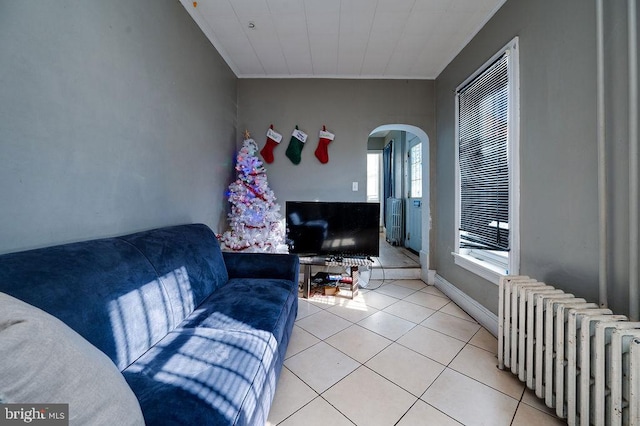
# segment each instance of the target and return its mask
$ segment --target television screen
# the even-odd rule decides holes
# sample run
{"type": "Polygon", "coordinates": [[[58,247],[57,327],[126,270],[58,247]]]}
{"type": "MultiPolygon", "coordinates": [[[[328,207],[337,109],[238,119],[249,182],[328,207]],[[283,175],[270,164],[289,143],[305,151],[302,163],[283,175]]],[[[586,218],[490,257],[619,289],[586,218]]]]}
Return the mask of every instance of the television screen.
{"type": "Polygon", "coordinates": [[[339,257],[379,257],[380,203],[350,202],[320,202],[286,201],[287,242],[291,253],[313,256],[318,255],[323,255],[339,257]]]}

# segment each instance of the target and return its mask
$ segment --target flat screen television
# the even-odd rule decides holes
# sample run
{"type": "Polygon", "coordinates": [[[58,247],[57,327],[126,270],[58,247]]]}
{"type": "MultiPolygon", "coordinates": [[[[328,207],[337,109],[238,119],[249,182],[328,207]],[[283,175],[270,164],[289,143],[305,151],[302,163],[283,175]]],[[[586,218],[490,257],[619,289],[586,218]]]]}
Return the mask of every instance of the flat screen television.
{"type": "Polygon", "coordinates": [[[354,202],[324,202],[286,201],[287,243],[291,253],[307,256],[350,257],[379,257],[380,203],[354,202]]]}

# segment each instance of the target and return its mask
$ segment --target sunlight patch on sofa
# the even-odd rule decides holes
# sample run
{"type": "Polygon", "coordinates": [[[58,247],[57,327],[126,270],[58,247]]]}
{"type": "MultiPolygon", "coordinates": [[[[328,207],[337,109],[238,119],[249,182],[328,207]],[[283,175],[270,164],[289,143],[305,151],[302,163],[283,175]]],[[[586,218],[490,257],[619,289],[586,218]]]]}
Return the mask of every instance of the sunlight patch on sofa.
{"type": "Polygon", "coordinates": [[[174,316],[176,323],[182,321],[188,314],[192,312],[195,307],[193,292],[186,267],[182,266],[162,276],[160,280],[169,294],[169,298],[172,302],[172,308],[174,312],[174,316]]]}
{"type": "Polygon", "coordinates": [[[151,349],[125,371],[129,374],[141,374],[167,386],[178,388],[191,394],[214,408],[232,423],[240,416],[246,416],[254,412],[260,400],[257,390],[275,388],[275,374],[267,374],[277,355],[277,343],[273,334],[259,330],[248,330],[246,325],[242,332],[204,328],[182,329],[178,332],[173,332],[151,349]]]}
{"type": "Polygon", "coordinates": [[[125,294],[110,302],[107,307],[109,314],[115,347],[116,358],[115,363],[121,369],[127,366],[136,359],[150,346],[156,343],[174,327],[173,315],[171,307],[162,285],[155,279],[135,290],[125,294]]]}
{"type": "Polygon", "coordinates": [[[262,338],[267,338],[267,335],[272,337],[271,333],[267,333],[256,329],[252,326],[243,322],[230,317],[220,312],[210,312],[210,310],[205,307],[205,308],[196,309],[189,317],[193,322],[188,326],[222,329],[226,330],[251,331],[262,333],[262,338]]]}

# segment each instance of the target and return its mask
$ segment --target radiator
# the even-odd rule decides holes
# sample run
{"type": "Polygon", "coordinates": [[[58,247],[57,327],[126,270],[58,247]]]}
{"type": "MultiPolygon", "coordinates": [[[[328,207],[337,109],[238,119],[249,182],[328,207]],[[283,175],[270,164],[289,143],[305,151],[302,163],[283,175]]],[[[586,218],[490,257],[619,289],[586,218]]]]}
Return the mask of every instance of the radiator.
{"type": "Polygon", "coordinates": [[[509,369],[552,409],[570,425],[631,425],[640,426],[640,322],[630,322],[625,316],[616,314],[595,304],[525,276],[508,276],[501,278],[499,287],[498,360],[500,369],[509,369]]]}
{"type": "Polygon", "coordinates": [[[403,205],[403,200],[396,198],[387,198],[386,203],[386,219],[385,223],[386,227],[386,241],[393,245],[401,245],[403,242],[404,222],[403,205]]]}

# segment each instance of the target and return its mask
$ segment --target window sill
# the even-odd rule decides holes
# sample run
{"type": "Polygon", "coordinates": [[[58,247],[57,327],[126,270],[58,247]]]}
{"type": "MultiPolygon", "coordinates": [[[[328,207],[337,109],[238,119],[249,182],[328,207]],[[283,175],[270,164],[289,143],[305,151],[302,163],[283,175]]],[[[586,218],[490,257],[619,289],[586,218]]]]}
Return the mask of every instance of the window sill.
{"type": "Polygon", "coordinates": [[[480,260],[471,256],[452,252],[454,258],[454,262],[459,266],[466,269],[475,274],[497,285],[498,285],[501,277],[507,275],[507,271],[504,269],[485,261],[480,260]]]}

